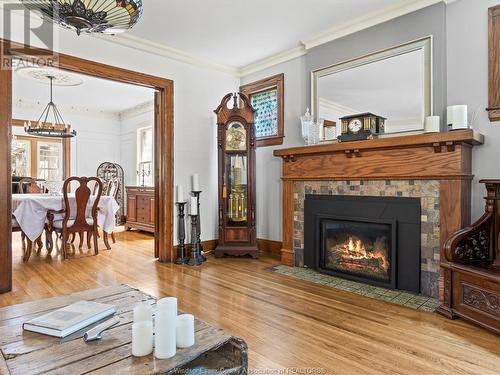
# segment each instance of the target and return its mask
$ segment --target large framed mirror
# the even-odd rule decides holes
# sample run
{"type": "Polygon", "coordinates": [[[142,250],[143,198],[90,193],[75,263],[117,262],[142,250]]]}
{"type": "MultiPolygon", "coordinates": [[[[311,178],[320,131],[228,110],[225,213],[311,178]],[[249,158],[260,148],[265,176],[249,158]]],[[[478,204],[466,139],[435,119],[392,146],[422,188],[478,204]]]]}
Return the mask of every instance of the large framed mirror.
{"type": "Polygon", "coordinates": [[[432,115],[433,110],[432,85],[432,37],[427,37],[371,54],[316,70],[312,72],[312,96],[311,100],[314,117],[337,123],[337,135],[340,135],[340,118],[347,116],[368,112],[386,118],[385,134],[423,131],[425,117],[432,115]]]}

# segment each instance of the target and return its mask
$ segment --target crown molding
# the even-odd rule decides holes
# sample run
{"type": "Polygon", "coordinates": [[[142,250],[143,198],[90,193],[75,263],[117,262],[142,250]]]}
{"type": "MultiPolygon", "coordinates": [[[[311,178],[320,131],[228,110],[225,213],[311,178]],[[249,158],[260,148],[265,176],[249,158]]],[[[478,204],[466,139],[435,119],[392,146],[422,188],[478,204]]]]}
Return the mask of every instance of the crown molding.
{"type": "Polygon", "coordinates": [[[114,35],[92,34],[93,37],[104,40],[138,50],[179,61],[193,65],[217,70],[237,77],[240,75],[240,69],[231,66],[215,63],[195,56],[180,50],[158,43],[134,36],[128,33],[114,35]]]}
{"type": "MultiPolygon", "coordinates": [[[[92,109],[82,107],[63,105],[58,105],[58,108],[63,115],[63,117],[65,113],[72,113],[76,115],[83,116],[88,116],[92,118],[99,118],[120,121],[119,113],[114,112],[110,111],[104,111],[92,109]]],[[[37,113],[41,113],[46,106],[46,102],[32,101],[28,101],[21,99],[17,99],[13,98],[12,103],[13,108],[17,108],[22,109],[35,111],[37,113]]]]}
{"type": "Polygon", "coordinates": [[[306,49],[302,45],[279,53],[258,61],[254,63],[247,65],[240,69],[239,74],[240,77],[246,76],[255,72],[263,70],[267,68],[290,60],[297,58],[306,54],[306,49]]]}
{"type": "Polygon", "coordinates": [[[302,41],[306,49],[310,49],[329,42],[354,33],[396,18],[416,11],[441,2],[447,2],[444,0],[409,0],[404,2],[404,4],[398,4],[354,19],[338,26],[331,28],[302,41]]]}
{"type": "Polygon", "coordinates": [[[149,113],[153,113],[154,109],[154,101],[148,101],[126,110],[119,113],[119,116],[121,121],[136,117],[140,115],[149,113]]]}

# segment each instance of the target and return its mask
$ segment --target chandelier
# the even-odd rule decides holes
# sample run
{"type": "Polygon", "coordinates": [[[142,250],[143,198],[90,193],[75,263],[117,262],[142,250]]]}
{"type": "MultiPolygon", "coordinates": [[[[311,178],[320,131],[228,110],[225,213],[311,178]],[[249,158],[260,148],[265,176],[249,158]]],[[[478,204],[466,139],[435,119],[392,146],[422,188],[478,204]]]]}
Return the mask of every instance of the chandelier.
{"type": "Polygon", "coordinates": [[[20,0],[29,10],[40,12],[42,17],[60,25],[66,28],[73,29],[79,36],[82,32],[91,33],[100,33],[113,34],[123,32],[133,27],[138,21],[141,16],[143,8],[142,0],[20,0]]]}
{"type": "Polygon", "coordinates": [[[68,138],[76,136],[76,131],[71,129],[71,125],[66,125],[56,105],[53,101],[53,84],[54,76],[46,76],[50,81],[50,100],[34,126],[30,121],[24,123],[24,128],[26,133],[43,137],[62,138],[68,138]]]}

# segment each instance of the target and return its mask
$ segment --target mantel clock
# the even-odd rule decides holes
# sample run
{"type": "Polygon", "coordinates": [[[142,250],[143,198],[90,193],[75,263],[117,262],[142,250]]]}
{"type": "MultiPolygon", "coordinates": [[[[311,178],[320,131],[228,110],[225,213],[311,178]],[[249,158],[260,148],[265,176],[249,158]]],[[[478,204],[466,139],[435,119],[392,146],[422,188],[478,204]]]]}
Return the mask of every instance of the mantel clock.
{"type": "Polygon", "coordinates": [[[385,122],[386,118],[369,113],[361,113],[363,114],[351,115],[340,118],[341,122],[341,134],[338,138],[340,142],[371,139],[379,134],[383,134],[385,131],[385,122]]]}
{"type": "Polygon", "coordinates": [[[241,93],[237,94],[227,94],[215,112],[217,116],[218,137],[219,207],[219,236],[218,245],[215,250],[215,256],[220,257],[226,254],[239,256],[250,255],[254,258],[258,258],[258,250],[256,238],[255,183],[255,150],[256,144],[254,124],[254,111],[247,96],[241,93]],[[232,108],[228,108],[228,104],[232,99],[232,108]]]}

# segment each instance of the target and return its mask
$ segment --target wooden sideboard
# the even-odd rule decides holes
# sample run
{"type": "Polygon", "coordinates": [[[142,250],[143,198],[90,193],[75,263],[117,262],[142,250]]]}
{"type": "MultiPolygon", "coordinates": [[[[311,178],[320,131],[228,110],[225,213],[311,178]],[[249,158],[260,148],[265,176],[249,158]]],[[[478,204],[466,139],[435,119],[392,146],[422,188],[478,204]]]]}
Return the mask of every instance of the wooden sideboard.
{"type": "Polygon", "coordinates": [[[126,186],[127,202],[127,218],[125,226],[126,229],[136,229],[154,233],[155,231],[155,187],[126,186]]]}

